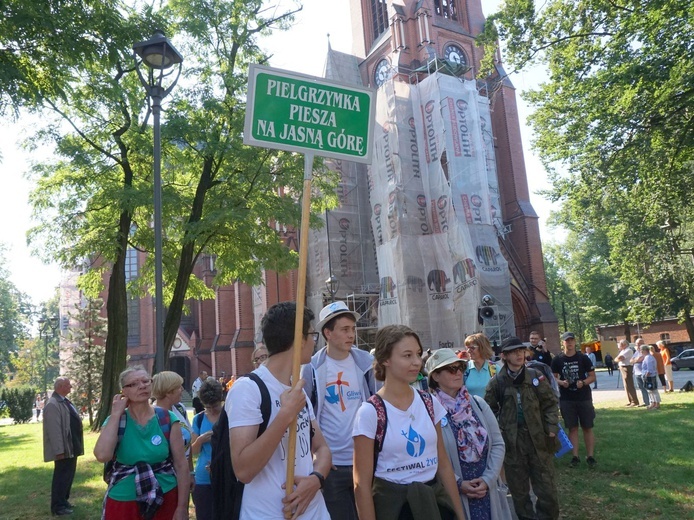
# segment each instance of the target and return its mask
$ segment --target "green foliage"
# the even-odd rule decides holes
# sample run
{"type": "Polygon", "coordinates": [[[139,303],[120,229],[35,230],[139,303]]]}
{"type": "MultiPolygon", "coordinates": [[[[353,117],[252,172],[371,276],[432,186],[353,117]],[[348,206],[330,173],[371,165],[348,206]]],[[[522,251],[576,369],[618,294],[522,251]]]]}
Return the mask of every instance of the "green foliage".
{"type": "Polygon", "coordinates": [[[93,426],[96,404],[102,393],[102,376],[104,368],[104,341],[107,329],[106,319],[101,316],[103,300],[99,299],[87,299],[84,305],[75,305],[75,312],[70,314],[71,322],[76,324],[69,328],[68,336],[69,346],[69,359],[67,363],[67,375],[75,384],[71,399],[79,409],[86,408],[90,426],[93,426]]]}
{"type": "Polygon", "coordinates": [[[36,396],[36,390],[33,388],[21,387],[23,388],[5,388],[0,395],[7,408],[9,416],[13,419],[16,424],[28,423],[32,417],[32,410],[36,396]]]}
{"type": "MultiPolygon", "coordinates": [[[[35,165],[31,175],[37,186],[30,197],[37,223],[28,236],[37,253],[70,269],[87,261],[93,269],[79,284],[90,298],[102,292],[101,271],[110,271],[107,306],[108,328],[102,402],[108,404],[116,386],[115,375],[124,367],[126,354],[126,297],[140,297],[154,291],[154,254],[149,255],[135,278],[125,279],[125,254],[129,248],[150,253],[154,250],[154,232],[152,226],[152,127],[146,97],[129,50],[134,42],[149,38],[153,27],[163,27],[185,58],[182,80],[165,100],[161,127],[164,299],[167,310],[164,342],[168,352],[173,344],[187,298],[211,298],[213,289],[194,277],[193,269],[204,255],[215,257],[215,286],[236,281],[259,283],[263,268],[284,271],[296,266],[298,256],[288,245],[287,233],[300,224],[303,169],[301,155],[244,146],[242,141],[248,65],[269,60],[258,46],[258,38],[274,29],[287,27],[298,7],[270,6],[260,0],[243,1],[221,0],[212,2],[170,2],[139,12],[123,7],[119,12],[119,29],[100,52],[76,65],[68,98],[46,97],[46,125],[34,138],[33,143],[55,142],[56,158],[35,165]]],[[[333,194],[335,178],[318,164],[315,180],[316,192],[333,194]]],[[[335,199],[332,195],[316,199],[313,210],[320,213],[335,199]]]]}
{"type": "Polygon", "coordinates": [[[116,36],[120,20],[119,2],[109,0],[94,2],[83,0],[5,0],[3,4],[0,24],[0,114],[10,107],[16,112],[23,106],[38,106],[44,97],[66,99],[70,96],[71,85],[74,80],[74,68],[82,63],[113,52],[106,44],[116,36]]]}
{"type": "Polygon", "coordinates": [[[20,292],[9,279],[9,272],[2,266],[6,265],[5,257],[6,247],[0,243],[0,383],[4,382],[8,373],[14,371],[13,360],[19,350],[19,346],[27,336],[32,309],[30,305],[28,296],[20,292]]]}
{"type": "Polygon", "coordinates": [[[691,198],[694,191],[694,140],[692,106],[694,99],[694,77],[689,72],[694,65],[694,3],[669,0],[647,3],[557,0],[537,4],[531,0],[506,0],[499,13],[491,17],[483,41],[491,45],[498,34],[506,43],[506,60],[518,68],[537,62],[546,65],[550,79],[526,97],[536,109],[530,120],[536,135],[534,146],[551,175],[553,187],[545,195],[562,206],[555,220],[586,242],[594,232],[607,243],[607,255],[601,254],[630,300],[629,319],[691,314],[694,277],[690,262],[679,260],[661,226],[668,219],[682,223],[693,221],[694,209],[691,198]]]}

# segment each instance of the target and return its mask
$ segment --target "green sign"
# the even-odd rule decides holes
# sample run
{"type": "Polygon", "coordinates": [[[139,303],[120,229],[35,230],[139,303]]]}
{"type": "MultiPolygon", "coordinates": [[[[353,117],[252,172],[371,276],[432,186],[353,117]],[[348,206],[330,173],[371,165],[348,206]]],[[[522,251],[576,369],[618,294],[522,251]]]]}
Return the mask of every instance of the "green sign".
{"type": "Polygon", "coordinates": [[[370,164],[372,129],[375,106],[374,94],[372,90],[339,84],[326,80],[257,65],[250,66],[244,137],[244,144],[287,150],[370,164]]]}

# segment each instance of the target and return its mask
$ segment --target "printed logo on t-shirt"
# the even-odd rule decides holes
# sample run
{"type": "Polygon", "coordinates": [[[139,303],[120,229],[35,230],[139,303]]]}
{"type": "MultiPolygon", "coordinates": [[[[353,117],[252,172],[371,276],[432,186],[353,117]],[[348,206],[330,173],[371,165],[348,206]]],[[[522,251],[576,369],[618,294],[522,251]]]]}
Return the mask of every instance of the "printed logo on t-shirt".
{"type": "Polygon", "coordinates": [[[327,403],[334,404],[339,404],[342,412],[346,411],[345,399],[350,400],[361,400],[361,392],[359,391],[345,390],[345,387],[349,387],[350,383],[344,380],[343,377],[344,372],[341,371],[337,373],[336,380],[326,383],[326,390],[327,394],[325,398],[327,403]]]}
{"type": "Polygon", "coordinates": [[[423,437],[410,426],[407,434],[405,431],[401,431],[401,434],[407,439],[407,443],[406,448],[409,455],[413,457],[417,457],[421,456],[425,449],[426,443],[423,437]]]}

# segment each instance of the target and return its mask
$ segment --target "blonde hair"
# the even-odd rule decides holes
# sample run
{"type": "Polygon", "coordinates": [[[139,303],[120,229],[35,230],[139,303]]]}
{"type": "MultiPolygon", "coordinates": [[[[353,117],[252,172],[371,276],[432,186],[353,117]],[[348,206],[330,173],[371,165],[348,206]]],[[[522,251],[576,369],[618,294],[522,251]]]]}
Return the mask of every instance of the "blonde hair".
{"type": "Polygon", "coordinates": [[[475,345],[479,348],[482,359],[488,360],[492,358],[494,354],[493,350],[489,341],[485,334],[481,333],[476,333],[466,337],[464,342],[465,346],[475,345]]]}
{"type": "Polygon", "coordinates": [[[152,396],[158,400],[165,398],[167,394],[179,388],[183,383],[183,378],[177,373],[170,371],[161,371],[153,377],[152,396]]]}

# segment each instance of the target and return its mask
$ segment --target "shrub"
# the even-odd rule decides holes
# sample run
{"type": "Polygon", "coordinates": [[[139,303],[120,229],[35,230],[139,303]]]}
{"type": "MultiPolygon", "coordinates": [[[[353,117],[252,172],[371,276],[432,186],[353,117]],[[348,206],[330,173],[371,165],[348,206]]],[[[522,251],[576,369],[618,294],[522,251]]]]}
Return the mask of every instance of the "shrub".
{"type": "Polygon", "coordinates": [[[30,421],[32,417],[32,410],[36,395],[36,390],[32,388],[20,388],[4,389],[1,394],[0,398],[4,403],[9,415],[16,424],[26,423],[30,421]]]}

